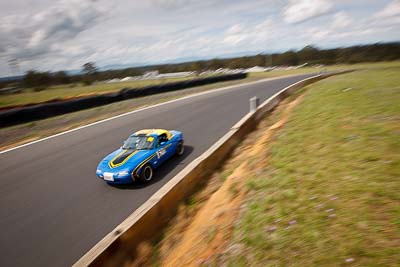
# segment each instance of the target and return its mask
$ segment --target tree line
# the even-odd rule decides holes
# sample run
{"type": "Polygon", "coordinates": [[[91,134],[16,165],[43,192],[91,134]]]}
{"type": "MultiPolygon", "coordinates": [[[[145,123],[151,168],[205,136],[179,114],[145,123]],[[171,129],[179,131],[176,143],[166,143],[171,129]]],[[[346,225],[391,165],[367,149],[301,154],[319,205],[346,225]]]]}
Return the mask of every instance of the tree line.
{"type": "Polygon", "coordinates": [[[115,78],[121,78],[129,76],[137,76],[149,71],[157,70],[161,73],[165,73],[187,71],[195,71],[199,72],[207,70],[215,70],[221,68],[237,69],[238,68],[247,68],[255,66],[271,67],[274,66],[289,66],[300,65],[306,63],[310,65],[319,64],[329,65],[343,63],[351,64],[365,62],[391,61],[400,59],[400,42],[394,42],[390,43],[379,43],[368,45],[363,45],[330,49],[320,49],[315,46],[309,45],[300,50],[290,50],[283,53],[263,54],[231,58],[204,60],[173,64],[164,64],[129,68],[114,70],[99,71],[93,62],[89,62],[83,65],[81,74],[77,75],[68,75],[65,71],[53,72],[42,72],[31,70],[26,73],[21,82],[23,87],[34,88],[45,88],[51,85],[77,83],[82,83],[88,85],[97,80],[105,80],[115,78]]]}

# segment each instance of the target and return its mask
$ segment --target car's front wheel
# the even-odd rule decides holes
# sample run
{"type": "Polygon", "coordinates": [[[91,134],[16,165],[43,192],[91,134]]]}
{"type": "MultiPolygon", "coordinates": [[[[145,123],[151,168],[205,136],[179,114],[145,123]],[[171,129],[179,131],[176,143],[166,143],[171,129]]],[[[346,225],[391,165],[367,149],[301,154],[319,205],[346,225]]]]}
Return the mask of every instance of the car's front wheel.
{"type": "Polygon", "coordinates": [[[177,143],[176,155],[180,156],[183,155],[184,151],[184,145],[183,141],[179,141],[178,145],[177,143]]]}
{"type": "Polygon", "coordinates": [[[142,170],[139,177],[140,181],[144,183],[147,183],[151,181],[153,177],[153,169],[150,164],[146,164],[142,169],[142,170]]]}

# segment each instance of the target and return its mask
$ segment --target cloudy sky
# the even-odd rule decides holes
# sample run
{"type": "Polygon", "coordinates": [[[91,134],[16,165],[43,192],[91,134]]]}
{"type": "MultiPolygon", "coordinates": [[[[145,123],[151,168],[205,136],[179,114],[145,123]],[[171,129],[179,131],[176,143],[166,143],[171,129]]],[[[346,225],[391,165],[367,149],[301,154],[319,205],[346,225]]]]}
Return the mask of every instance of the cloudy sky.
{"type": "Polygon", "coordinates": [[[400,40],[400,0],[287,0],[145,0],[91,0],[14,0],[0,2],[0,76],[9,76],[12,72],[9,65],[10,60],[16,59],[21,73],[29,69],[46,70],[79,69],[81,65],[91,60],[99,66],[114,64],[146,64],[172,61],[178,59],[219,57],[236,54],[252,54],[260,52],[279,52],[291,49],[299,49],[311,43],[323,48],[378,42],[396,41],[400,40]]]}

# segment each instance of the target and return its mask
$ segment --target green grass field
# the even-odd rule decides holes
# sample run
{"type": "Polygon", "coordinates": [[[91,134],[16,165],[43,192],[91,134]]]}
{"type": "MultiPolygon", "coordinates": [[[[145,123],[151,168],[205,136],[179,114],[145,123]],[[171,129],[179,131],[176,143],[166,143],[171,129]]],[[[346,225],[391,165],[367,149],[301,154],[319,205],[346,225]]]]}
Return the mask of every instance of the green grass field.
{"type": "Polygon", "coordinates": [[[268,164],[263,166],[260,172],[249,174],[247,182],[249,193],[244,205],[244,210],[235,227],[232,243],[242,245],[240,252],[230,256],[228,260],[230,266],[399,266],[400,258],[400,66],[395,64],[377,65],[371,69],[333,77],[319,82],[306,88],[304,100],[294,110],[287,124],[275,136],[272,146],[265,149],[268,153],[259,157],[268,158],[268,164]]]}

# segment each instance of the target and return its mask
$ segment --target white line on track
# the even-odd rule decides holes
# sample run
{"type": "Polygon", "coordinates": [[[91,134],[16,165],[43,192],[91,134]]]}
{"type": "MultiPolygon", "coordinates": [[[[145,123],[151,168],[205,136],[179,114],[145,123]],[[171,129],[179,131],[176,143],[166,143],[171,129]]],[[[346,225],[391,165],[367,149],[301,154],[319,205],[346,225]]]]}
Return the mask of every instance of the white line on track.
{"type": "MultiPolygon", "coordinates": [[[[196,97],[207,94],[211,94],[217,92],[239,87],[260,83],[268,81],[298,76],[299,75],[286,75],[288,76],[283,76],[271,78],[268,78],[256,81],[241,84],[233,85],[203,92],[197,93],[179,98],[175,99],[165,102],[138,109],[121,114],[105,119],[98,121],[85,125],[62,132],[43,138],[14,147],[4,150],[0,151],[0,154],[2,154],[15,150],[28,146],[50,139],[67,134],[73,132],[92,126],[106,122],[115,119],[129,115],[134,113],[164,105],[165,105],[180,101],[190,98],[196,97]]],[[[314,73],[309,73],[312,74],[314,73]]]]}

